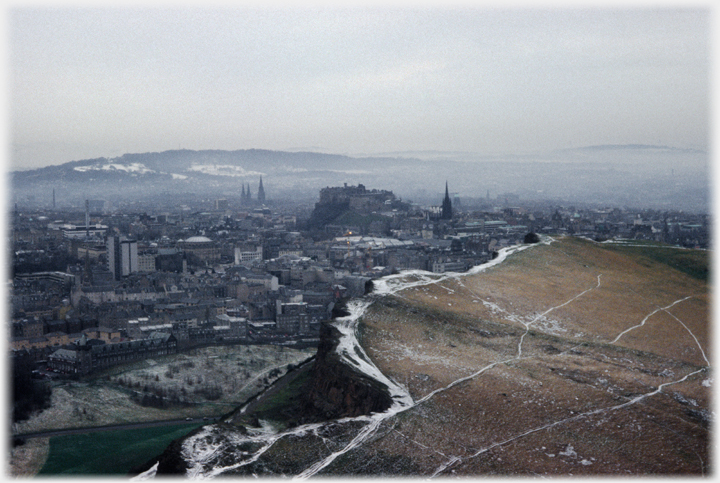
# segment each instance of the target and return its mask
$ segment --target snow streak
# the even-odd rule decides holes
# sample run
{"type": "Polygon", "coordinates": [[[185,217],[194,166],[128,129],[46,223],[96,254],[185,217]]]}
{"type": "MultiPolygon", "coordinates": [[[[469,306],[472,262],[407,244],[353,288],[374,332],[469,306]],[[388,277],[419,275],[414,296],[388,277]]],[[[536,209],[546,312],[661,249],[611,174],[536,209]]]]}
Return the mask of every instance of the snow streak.
{"type": "Polygon", "coordinates": [[[600,287],[601,273],[597,277],[597,285],[586,290],[582,292],[563,303],[558,306],[552,307],[541,314],[537,316],[529,323],[525,324],[526,330],[521,337],[520,341],[518,345],[518,357],[522,356],[522,346],[525,335],[529,332],[530,326],[538,320],[554,310],[565,306],[569,304],[577,299],[583,295],[591,291],[600,287]]]}
{"type": "Polygon", "coordinates": [[[682,321],[673,314],[666,310],[664,311],[667,313],[676,320],[685,328],[695,341],[704,359],[708,366],[710,366],[710,363],[696,336],[694,334],[682,321]]]}
{"type": "Polygon", "coordinates": [[[627,329],[619,334],[611,343],[613,344],[617,342],[622,336],[634,329],[644,326],[647,320],[652,316],[658,312],[662,311],[666,311],[670,308],[677,304],[686,300],[692,297],[692,295],[675,301],[669,305],[662,307],[658,308],[649,314],[642,320],[640,324],[634,326],[627,329]]]}
{"type": "Polygon", "coordinates": [[[142,473],[141,473],[134,477],[129,480],[131,481],[142,481],[154,478],[156,475],[159,464],[157,461],[151,468],[142,473]]]}
{"type": "MultiPolygon", "coordinates": [[[[620,333],[612,343],[616,342],[626,333],[645,324],[649,317],[660,311],[664,311],[674,318],[688,331],[695,341],[706,362],[707,366],[690,373],[678,380],[659,385],[655,390],[635,397],[621,404],[605,408],[601,408],[581,413],[541,426],[533,428],[509,438],[486,447],[469,456],[468,459],[474,458],[495,448],[504,445],[531,434],[573,421],[603,413],[618,410],[635,404],[647,398],[660,393],[665,387],[683,382],[692,376],[706,371],[710,364],[698,340],[689,328],[679,319],[667,310],[671,307],[692,297],[692,295],[675,301],[667,306],[659,308],[646,316],[641,323],[620,333]]],[[[565,306],[591,290],[599,288],[601,275],[600,273],[597,278],[597,286],[586,290],[562,304],[551,308],[539,315],[530,322],[526,324],[522,322],[526,327],[526,331],[523,335],[518,345],[518,356],[509,360],[490,364],[473,375],[454,382],[446,388],[440,389],[423,398],[420,402],[437,393],[453,386],[457,383],[471,378],[498,364],[518,360],[522,352],[523,337],[528,333],[530,325],[553,310],[565,306]]],[[[462,458],[453,455],[433,473],[432,477],[437,476],[453,465],[462,462],[462,458]]]]}
{"type": "MultiPolygon", "coordinates": [[[[605,408],[601,408],[582,413],[525,431],[512,437],[488,446],[467,457],[467,459],[472,459],[497,447],[505,445],[521,438],[537,432],[546,430],[562,424],[574,421],[591,416],[621,409],[637,403],[646,398],[660,393],[665,386],[676,384],[683,382],[693,375],[703,372],[706,368],[703,368],[690,373],[678,380],[662,384],[655,390],[645,394],[640,395],[624,403],[618,405],[605,408]]],[[[435,477],[451,466],[462,461],[459,457],[453,456],[436,470],[432,477],[435,477]]]]}

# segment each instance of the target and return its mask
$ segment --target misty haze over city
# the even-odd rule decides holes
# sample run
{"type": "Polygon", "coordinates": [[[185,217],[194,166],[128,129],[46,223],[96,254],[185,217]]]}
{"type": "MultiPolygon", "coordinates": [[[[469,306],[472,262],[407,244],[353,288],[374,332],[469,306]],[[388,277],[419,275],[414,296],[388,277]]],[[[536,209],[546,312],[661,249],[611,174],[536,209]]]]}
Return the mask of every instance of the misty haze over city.
{"type": "MultiPolygon", "coordinates": [[[[275,198],[313,198],[318,188],[344,182],[372,185],[424,203],[442,193],[442,180],[448,179],[456,195],[475,198],[514,193],[526,199],[707,211],[708,194],[709,64],[709,18],[707,10],[672,8],[605,9],[393,8],[316,9],[308,8],[192,8],[66,9],[18,8],[10,9],[11,170],[19,171],[76,161],[171,151],[219,151],[258,150],[344,155],[333,162],[305,155],[300,164],[266,159],[245,167],[243,156],[235,156],[233,178],[243,173],[262,173],[275,198]]],[[[42,190],[57,189],[59,199],[96,197],[92,182],[82,189],[42,184],[42,190]]],[[[187,153],[174,160],[164,155],[164,173],[185,176],[187,153]]],[[[203,192],[205,185],[190,181],[179,187],[159,184],[157,190],[203,192]]],[[[199,153],[197,165],[215,160],[199,153]]]]}

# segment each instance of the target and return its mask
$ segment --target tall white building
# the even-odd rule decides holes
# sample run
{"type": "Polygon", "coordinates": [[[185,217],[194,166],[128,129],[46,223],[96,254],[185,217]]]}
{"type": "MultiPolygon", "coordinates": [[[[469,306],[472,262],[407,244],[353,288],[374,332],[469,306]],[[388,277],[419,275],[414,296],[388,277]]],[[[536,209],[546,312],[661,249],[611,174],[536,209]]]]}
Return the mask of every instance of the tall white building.
{"type": "Polygon", "coordinates": [[[117,236],[108,237],[107,244],[107,251],[108,265],[116,280],[120,280],[122,277],[138,271],[138,258],[137,241],[123,237],[117,236]]]}

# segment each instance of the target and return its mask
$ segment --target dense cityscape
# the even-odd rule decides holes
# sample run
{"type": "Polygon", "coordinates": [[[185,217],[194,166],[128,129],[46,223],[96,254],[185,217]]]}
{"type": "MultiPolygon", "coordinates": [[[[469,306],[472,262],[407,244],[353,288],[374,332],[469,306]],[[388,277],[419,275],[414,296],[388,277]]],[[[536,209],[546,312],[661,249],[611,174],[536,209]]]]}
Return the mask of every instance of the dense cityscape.
{"type": "Polygon", "coordinates": [[[294,204],[267,200],[261,178],[255,197],[244,183],[238,199],[201,200],[181,205],[173,211],[114,209],[103,200],[87,200],[85,208],[24,210],[16,205],[12,215],[11,235],[12,265],[12,353],[33,360],[35,377],[53,378],[84,374],[121,363],[208,344],[281,344],[299,346],[317,345],[320,322],[331,317],[334,306],[366,292],[372,279],[402,270],[417,269],[436,273],[461,272],[490,260],[499,249],[525,241],[528,234],[574,235],[601,241],[617,238],[653,241],[693,248],[708,248],[708,215],[611,208],[577,208],[526,202],[511,194],[468,202],[459,197],[451,198],[449,190],[436,206],[422,206],[396,198],[392,191],[367,189],[362,185],[323,188],[309,218],[294,204]]]}

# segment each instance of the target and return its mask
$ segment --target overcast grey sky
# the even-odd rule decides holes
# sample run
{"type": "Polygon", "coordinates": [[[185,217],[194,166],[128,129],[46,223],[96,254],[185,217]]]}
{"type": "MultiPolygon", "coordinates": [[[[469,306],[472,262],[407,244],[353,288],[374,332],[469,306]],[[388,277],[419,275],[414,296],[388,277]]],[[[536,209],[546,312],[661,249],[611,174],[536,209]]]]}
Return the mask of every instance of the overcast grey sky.
{"type": "Polygon", "coordinates": [[[9,8],[9,136],[12,169],[24,169],[94,157],[113,157],[125,153],[178,149],[304,149],[349,154],[418,150],[469,151],[483,153],[520,153],[599,144],[655,144],[707,149],[709,134],[710,10],[652,7],[624,9],[519,8],[509,10],[466,8],[242,9],[159,8],[149,9],[9,8]]]}

